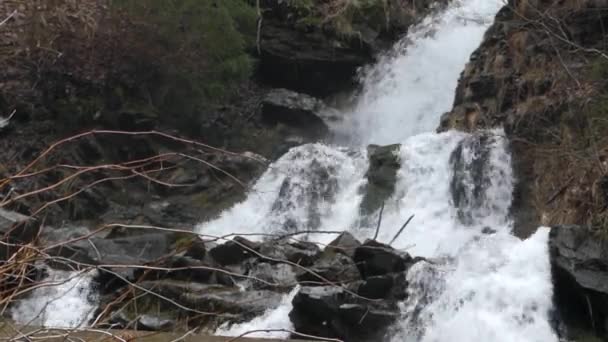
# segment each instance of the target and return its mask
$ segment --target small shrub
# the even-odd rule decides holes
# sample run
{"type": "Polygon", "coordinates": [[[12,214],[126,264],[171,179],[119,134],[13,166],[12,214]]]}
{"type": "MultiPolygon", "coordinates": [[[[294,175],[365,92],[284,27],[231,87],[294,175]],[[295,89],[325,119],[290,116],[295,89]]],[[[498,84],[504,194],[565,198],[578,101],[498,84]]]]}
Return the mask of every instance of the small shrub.
{"type": "Polygon", "coordinates": [[[254,62],[246,52],[255,44],[257,14],[255,8],[242,0],[40,0],[7,0],[0,5],[0,9],[20,8],[22,15],[7,24],[10,34],[0,33],[0,43],[8,47],[0,52],[0,66],[18,64],[23,74],[29,76],[30,87],[26,84],[15,92],[34,88],[41,93],[42,106],[63,119],[73,111],[77,122],[90,122],[95,113],[102,113],[101,117],[111,118],[115,112],[127,107],[152,108],[161,120],[180,123],[190,130],[209,107],[234,95],[239,84],[250,76],[254,62]],[[79,98],[86,98],[86,107],[79,98]]]}

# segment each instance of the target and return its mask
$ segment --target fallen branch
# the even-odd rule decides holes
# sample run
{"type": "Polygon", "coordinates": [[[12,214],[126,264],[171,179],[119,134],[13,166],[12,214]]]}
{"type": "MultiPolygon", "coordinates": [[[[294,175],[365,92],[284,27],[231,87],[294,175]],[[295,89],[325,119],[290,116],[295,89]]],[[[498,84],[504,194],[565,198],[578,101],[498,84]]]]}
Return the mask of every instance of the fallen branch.
{"type": "Polygon", "coordinates": [[[397,233],[393,238],[389,244],[390,245],[399,237],[402,232],[414,217],[414,215],[411,215],[409,218],[403,225],[397,233]]]}

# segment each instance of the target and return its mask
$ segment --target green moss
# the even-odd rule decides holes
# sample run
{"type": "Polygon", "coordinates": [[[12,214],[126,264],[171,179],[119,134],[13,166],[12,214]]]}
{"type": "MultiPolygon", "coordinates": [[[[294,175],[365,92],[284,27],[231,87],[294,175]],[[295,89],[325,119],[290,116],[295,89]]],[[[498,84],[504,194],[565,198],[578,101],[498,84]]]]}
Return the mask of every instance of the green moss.
{"type": "Polygon", "coordinates": [[[184,232],[186,233],[175,233],[174,238],[173,236],[172,250],[181,251],[186,249],[191,246],[194,240],[198,238],[196,234],[188,233],[184,232]]]}

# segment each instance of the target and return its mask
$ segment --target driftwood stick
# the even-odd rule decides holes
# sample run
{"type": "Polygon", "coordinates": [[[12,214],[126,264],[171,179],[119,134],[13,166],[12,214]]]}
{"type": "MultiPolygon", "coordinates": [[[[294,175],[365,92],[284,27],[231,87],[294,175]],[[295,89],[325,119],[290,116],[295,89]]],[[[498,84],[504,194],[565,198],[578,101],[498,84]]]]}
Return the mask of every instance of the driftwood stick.
{"type": "Polygon", "coordinates": [[[390,245],[394,244],[393,243],[400,235],[406,227],[414,217],[416,215],[411,215],[408,219],[403,225],[397,233],[393,238],[389,244],[390,245]]]}
{"type": "Polygon", "coordinates": [[[384,210],[385,202],[383,202],[379,213],[378,221],[377,226],[373,240],[376,240],[378,236],[382,220],[383,210],[384,210]]]}

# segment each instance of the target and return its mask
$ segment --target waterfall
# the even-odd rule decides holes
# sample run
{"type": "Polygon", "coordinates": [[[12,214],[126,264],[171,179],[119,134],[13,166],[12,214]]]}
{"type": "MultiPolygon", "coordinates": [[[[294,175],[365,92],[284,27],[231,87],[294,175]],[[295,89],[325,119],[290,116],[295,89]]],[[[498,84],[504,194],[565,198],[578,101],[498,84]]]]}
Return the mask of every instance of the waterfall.
{"type": "MultiPolygon", "coordinates": [[[[459,74],[503,3],[497,0],[456,0],[443,10],[419,24],[376,64],[361,71],[362,89],[358,92],[354,107],[343,111],[344,121],[332,126],[341,147],[317,144],[297,147],[273,164],[257,183],[246,201],[227,211],[217,220],[200,224],[198,228],[201,233],[220,234],[233,230],[262,233],[299,230],[348,230],[361,239],[372,237],[375,227],[362,226],[358,210],[361,198],[357,191],[366,181],[363,171],[368,167],[364,147],[370,143],[379,144],[400,143],[399,158],[401,162],[394,193],[386,202],[378,241],[389,242],[410,214],[415,217],[392,246],[429,259],[433,262],[419,262],[408,273],[409,297],[402,305],[402,319],[391,330],[389,339],[395,341],[558,341],[549,323],[552,291],[547,245],[548,231],[542,228],[530,239],[522,241],[511,235],[512,225],[509,215],[514,180],[508,143],[500,129],[470,134],[459,132],[433,133],[441,115],[451,108],[459,74]]],[[[254,322],[222,328],[221,333],[236,336],[246,328],[269,327],[269,320],[260,319],[254,322]]],[[[265,314],[277,326],[287,326],[290,319],[273,313],[289,311],[292,303],[287,302],[265,314]]],[[[327,243],[333,236],[318,234],[307,236],[313,241],[327,243]]]]}
{"type": "Polygon", "coordinates": [[[502,5],[502,0],[454,0],[447,9],[427,18],[411,29],[408,35],[398,42],[389,53],[381,57],[376,64],[362,70],[361,77],[362,90],[357,95],[354,108],[344,114],[346,121],[334,129],[342,136],[346,136],[350,142],[369,144],[388,144],[401,142],[406,138],[420,133],[433,131],[437,127],[441,114],[451,109],[459,76],[474,49],[478,47],[486,30],[493,21],[493,17],[502,5]]]}

